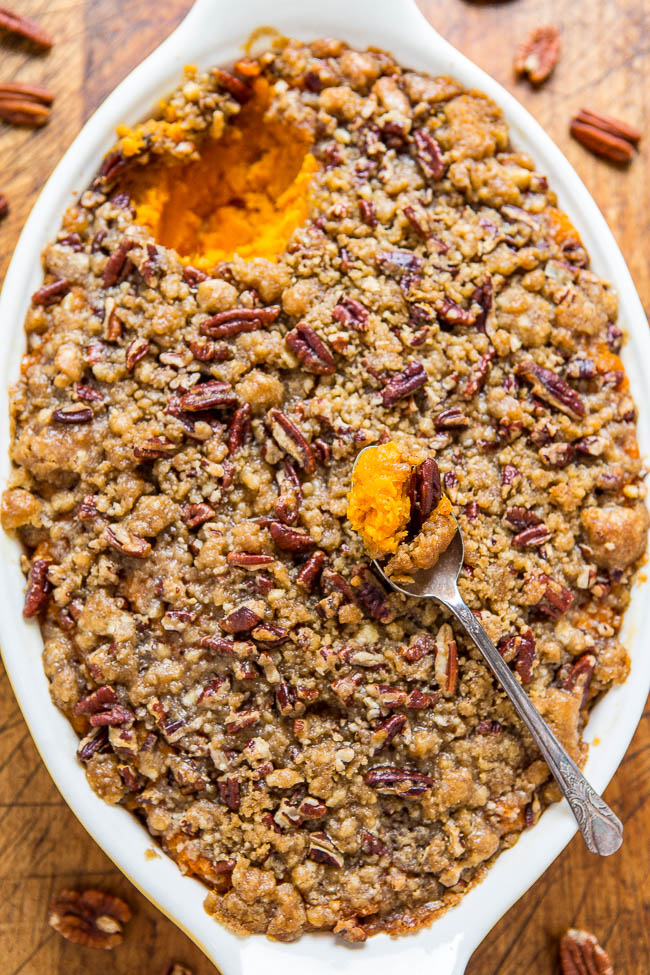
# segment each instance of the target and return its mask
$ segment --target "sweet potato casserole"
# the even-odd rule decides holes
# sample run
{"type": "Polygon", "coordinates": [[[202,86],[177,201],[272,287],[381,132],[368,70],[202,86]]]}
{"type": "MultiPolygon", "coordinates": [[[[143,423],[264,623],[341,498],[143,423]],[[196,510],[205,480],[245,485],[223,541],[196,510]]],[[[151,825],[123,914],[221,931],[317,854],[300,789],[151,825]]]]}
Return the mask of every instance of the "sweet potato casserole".
{"type": "MultiPolygon", "coordinates": [[[[628,672],[628,657],[616,637],[648,534],[633,404],[619,354],[616,295],[588,266],[588,256],[543,175],[511,142],[500,109],[483,94],[400,67],[388,54],[322,39],[309,45],[287,40],[226,70],[187,68],[183,82],[146,123],[124,130],[44,253],[45,283],[34,295],[26,322],[28,348],[12,399],[14,471],[3,499],[3,524],[25,544],[26,615],[40,622],[52,697],[80,735],[79,757],[95,792],[137,815],[184,872],[199,876],[209,888],[206,908],[229,927],[289,941],[306,930],[329,929],[351,941],[422,926],[458,899],[558,794],[546,766],[481,658],[440,608],[385,593],[346,514],[352,466],[362,446],[393,443],[401,457],[436,458],[444,495],[464,534],[466,559],[459,587],[546,719],[576,760],[584,760],[581,730],[592,702],[628,672]]],[[[388,504],[377,537],[387,539],[404,521],[388,504]]]]}

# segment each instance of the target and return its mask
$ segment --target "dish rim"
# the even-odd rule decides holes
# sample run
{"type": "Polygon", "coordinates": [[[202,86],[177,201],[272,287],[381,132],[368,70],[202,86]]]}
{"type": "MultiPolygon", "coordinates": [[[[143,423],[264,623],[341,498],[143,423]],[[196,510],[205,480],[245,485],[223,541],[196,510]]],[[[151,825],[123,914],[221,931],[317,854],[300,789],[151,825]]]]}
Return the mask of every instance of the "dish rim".
{"type": "MultiPolygon", "coordinates": [[[[87,122],[43,188],[19,239],[0,297],[0,316],[7,338],[0,351],[0,381],[4,397],[15,380],[24,344],[23,323],[30,296],[42,279],[40,263],[33,260],[56,232],[73,191],[87,185],[104,153],[110,148],[116,123],[138,121],[177,82],[188,59],[202,67],[231,61],[254,29],[270,21],[285,34],[308,40],[320,36],[338,36],[357,47],[373,44],[391,51],[400,63],[435,74],[447,73],[491,96],[504,111],[514,144],[530,152],[540,170],[548,174],[561,206],[575,223],[592,258],[592,267],[612,282],[619,294],[619,316],[629,335],[623,357],[639,412],[638,438],[643,456],[650,455],[650,392],[641,365],[650,360],[650,334],[643,309],[618,246],[592,198],[567,160],[528,112],[508,92],[441,38],[416,7],[415,0],[317,0],[274,0],[272,17],[265,0],[198,0],[175,32],[121,83],[87,122]]],[[[553,861],[577,830],[566,802],[548,808],[535,828],[523,834],[514,848],[501,853],[484,880],[439,919],[410,937],[376,936],[362,947],[352,947],[325,935],[310,934],[289,946],[257,937],[241,938],[203,912],[206,888],[197,880],[181,875],[176,864],[158,849],[154,858],[149,854],[154,844],[146,828],[124,809],[108,806],[92,792],[75,757],[77,738],[64,715],[52,704],[41,661],[42,641],[36,624],[25,622],[21,616],[24,581],[19,565],[20,543],[0,532],[0,642],[8,675],[35,744],[57,787],[88,832],[135,886],[179,926],[226,975],[256,975],[261,964],[289,975],[303,975],[306,964],[313,975],[353,970],[360,975],[392,975],[393,964],[433,965],[438,975],[461,975],[472,952],[495,923],[553,861]]],[[[628,682],[611,690],[592,712],[584,739],[603,743],[591,749],[586,771],[595,787],[601,792],[620,763],[638,723],[650,685],[650,655],[643,655],[642,634],[650,619],[646,580],[638,579],[622,631],[633,660],[628,682]]],[[[4,408],[0,420],[0,481],[4,486],[9,470],[9,416],[4,408]]]]}

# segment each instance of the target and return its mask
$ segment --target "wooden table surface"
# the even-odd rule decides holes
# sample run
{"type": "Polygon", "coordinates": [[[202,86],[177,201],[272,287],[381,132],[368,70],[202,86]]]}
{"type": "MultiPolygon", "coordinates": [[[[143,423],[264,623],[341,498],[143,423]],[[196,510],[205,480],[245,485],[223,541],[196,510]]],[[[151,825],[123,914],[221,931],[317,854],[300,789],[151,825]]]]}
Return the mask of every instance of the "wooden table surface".
{"type": "MultiPolygon", "coordinates": [[[[215,971],[188,939],[137,893],[96,846],[61,800],[34,748],[3,671],[0,676],[0,970],[5,975],[159,975],[171,959],[182,961],[200,975],[215,971]],[[100,887],[124,895],[136,912],[123,945],[110,954],[72,946],[47,927],[46,906],[52,893],[65,886],[100,887]]],[[[513,0],[493,3],[464,0],[421,0],[424,11],[444,36],[517,95],[547,129],[578,170],[603,211],[622,248],[646,309],[650,312],[650,270],[648,240],[650,229],[650,137],[632,166],[625,171],[594,158],[569,138],[566,125],[571,114],[583,105],[626,118],[648,133],[650,120],[650,4],[645,0],[590,0],[580,5],[559,0],[513,0]],[[514,47],[533,27],[552,22],[562,29],[563,55],[554,76],[540,92],[512,79],[511,64],[514,47]]],[[[626,826],[626,842],[617,855],[604,862],[587,853],[579,837],[501,921],[473,956],[467,975],[550,975],[557,972],[556,945],[559,934],[571,924],[594,930],[610,952],[617,975],[645,975],[650,969],[650,714],[648,707],[626,758],[606,795],[626,826]]],[[[57,41],[47,56],[35,56],[22,44],[0,39],[0,79],[40,81],[57,92],[53,116],[48,127],[35,133],[0,125],[0,189],[10,197],[11,213],[0,225],[0,282],[22,226],[38,191],[81,125],[111,88],[173,29],[191,0],[8,0],[11,5],[43,21],[57,41]]]]}

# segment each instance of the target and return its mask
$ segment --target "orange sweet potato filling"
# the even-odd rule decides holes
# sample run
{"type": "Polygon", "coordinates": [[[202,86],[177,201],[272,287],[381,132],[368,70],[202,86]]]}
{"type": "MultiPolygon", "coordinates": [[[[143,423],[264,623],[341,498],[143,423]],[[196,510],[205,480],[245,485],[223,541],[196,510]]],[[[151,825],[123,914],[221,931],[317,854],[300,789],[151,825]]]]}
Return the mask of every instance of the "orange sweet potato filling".
{"type": "Polygon", "coordinates": [[[395,552],[401,540],[405,537],[410,513],[410,502],[407,491],[412,467],[402,460],[401,452],[395,443],[390,442],[365,449],[359,457],[353,473],[351,490],[348,495],[348,518],[353,529],[358,532],[372,557],[376,557],[395,552]]]}
{"type": "Polygon", "coordinates": [[[207,270],[232,256],[273,258],[284,250],[291,234],[307,218],[310,182],[319,164],[309,150],[309,136],[299,128],[263,119],[268,103],[268,86],[262,78],[256,82],[255,95],[220,139],[204,142],[199,159],[183,165],[154,164],[137,172],[127,187],[136,205],[138,222],[148,227],[160,243],[177,251],[182,260],[207,270]]]}

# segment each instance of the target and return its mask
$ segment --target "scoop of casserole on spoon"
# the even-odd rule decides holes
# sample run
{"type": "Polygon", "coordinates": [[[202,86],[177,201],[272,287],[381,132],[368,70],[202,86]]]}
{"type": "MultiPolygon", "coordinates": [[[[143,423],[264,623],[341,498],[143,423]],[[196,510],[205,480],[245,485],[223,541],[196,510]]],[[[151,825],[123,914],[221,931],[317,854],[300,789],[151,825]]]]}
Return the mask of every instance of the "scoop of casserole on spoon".
{"type": "Polygon", "coordinates": [[[537,745],[572,810],[588,849],[603,856],[613,854],[621,846],[623,827],[618,818],[590,785],[581,771],[548,726],[472,611],[461,597],[457,582],[464,558],[463,538],[452,512],[451,505],[442,493],[437,465],[426,460],[414,468],[405,459],[395,443],[366,447],[360,452],[354,465],[348,512],[351,525],[361,536],[380,576],[388,586],[406,596],[435,599],[453,614],[481,653],[492,672],[502,686],[537,745]],[[416,537],[409,543],[405,540],[415,529],[416,537]]]}

